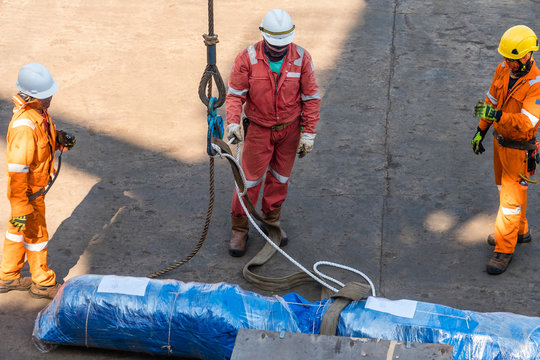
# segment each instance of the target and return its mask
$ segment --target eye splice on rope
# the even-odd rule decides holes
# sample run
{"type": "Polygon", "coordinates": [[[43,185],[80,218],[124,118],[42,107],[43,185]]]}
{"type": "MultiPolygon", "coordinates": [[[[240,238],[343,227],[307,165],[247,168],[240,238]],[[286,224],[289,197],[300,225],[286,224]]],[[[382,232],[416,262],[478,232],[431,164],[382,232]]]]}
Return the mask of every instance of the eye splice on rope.
{"type": "Polygon", "coordinates": [[[219,41],[216,34],[213,33],[213,1],[209,1],[209,34],[203,34],[204,41],[207,48],[207,65],[201,79],[198,91],[201,101],[207,106],[209,106],[211,94],[212,77],[214,80],[218,88],[218,92],[219,96],[214,105],[217,108],[224,104],[226,95],[226,89],[222,78],[216,64],[216,45],[219,41]],[[205,93],[205,88],[208,88],[207,95],[205,93]]]}

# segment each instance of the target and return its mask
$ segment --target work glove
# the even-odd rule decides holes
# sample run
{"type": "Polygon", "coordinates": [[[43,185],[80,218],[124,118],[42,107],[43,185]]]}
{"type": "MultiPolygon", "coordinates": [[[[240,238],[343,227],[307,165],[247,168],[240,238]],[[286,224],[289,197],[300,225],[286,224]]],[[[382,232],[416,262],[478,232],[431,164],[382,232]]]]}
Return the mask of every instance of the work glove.
{"type": "Polygon", "coordinates": [[[17,228],[20,233],[24,228],[25,228],[27,219],[27,215],[23,215],[21,216],[13,217],[10,221],[11,224],[17,228]]]}
{"type": "Polygon", "coordinates": [[[484,130],[482,130],[478,127],[474,137],[473,136],[472,143],[472,148],[475,154],[479,154],[484,153],[485,149],[482,144],[483,139],[484,139],[488,129],[484,130]]]}
{"type": "Polygon", "coordinates": [[[297,149],[297,153],[300,159],[301,158],[302,158],[309,153],[313,149],[314,141],[316,134],[312,133],[301,133],[300,141],[297,149]]]}
{"type": "Polygon", "coordinates": [[[68,149],[66,150],[71,150],[74,146],[76,142],[76,137],[73,135],[67,132],[60,130],[58,131],[57,132],[57,142],[63,147],[68,149]]]}
{"type": "Polygon", "coordinates": [[[489,121],[493,122],[497,122],[499,121],[502,114],[502,110],[497,110],[493,107],[490,105],[486,104],[482,102],[480,102],[475,105],[475,117],[483,118],[489,121]]]}
{"type": "Polygon", "coordinates": [[[235,137],[235,140],[231,143],[235,144],[244,140],[243,139],[241,128],[239,124],[235,123],[231,123],[227,125],[226,129],[227,135],[227,139],[230,140],[235,137]]]}

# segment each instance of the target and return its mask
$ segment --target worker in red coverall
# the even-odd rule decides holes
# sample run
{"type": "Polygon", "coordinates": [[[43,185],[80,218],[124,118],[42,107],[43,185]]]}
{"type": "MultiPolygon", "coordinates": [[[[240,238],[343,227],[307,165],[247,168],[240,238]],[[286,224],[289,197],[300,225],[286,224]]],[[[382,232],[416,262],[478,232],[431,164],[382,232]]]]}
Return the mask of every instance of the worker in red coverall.
{"type": "Polygon", "coordinates": [[[529,173],[535,171],[536,135],[539,126],[540,110],[540,72],[533,58],[533,52],[539,50],[538,39],[533,30],[524,25],[517,25],[509,29],[502,35],[498,50],[505,60],[497,66],[492,83],[484,101],[475,106],[475,115],[480,118],[477,130],[472,142],[473,151],[478,154],[484,151],[482,141],[491,125],[494,129],[493,137],[495,182],[499,189],[500,205],[495,224],[495,232],[488,237],[488,243],[495,247],[493,255],[487,265],[487,273],[495,275],[503,273],[509,265],[517,243],[525,243],[531,240],[526,214],[529,173]]]}
{"type": "MultiPolygon", "coordinates": [[[[262,211],[266,221],[279,226],[281,208],[287,194],[289,180],[297,153],[300,158],[311,152],[316,134],[315,128],[320,116],[321,101],[311,56],[306,50],[292,42],[296,29],[289,14],[281,9],[275,9],[268,12],[263,19],[260,28],[264,40],[249,46],[236,57],[228,83],[229,87],[226,101],[227,137],[237,142],[244,140],[241,163],[247,182],[247,193],[252,203],[256,205],[263,181],[262,211]],[[242,109],[249,122],[249,130],[242,131],[241,122],[242,109]]],[[[242,208],[236,192],[232,201],[232,236],[229,243],[229,253],[233,256],[241,256],[245,254],[249,228],[248,219],[242,208]]],[[[282,228],[281,233],[281,246],[285,245],[288,239],[282,228]]]]}

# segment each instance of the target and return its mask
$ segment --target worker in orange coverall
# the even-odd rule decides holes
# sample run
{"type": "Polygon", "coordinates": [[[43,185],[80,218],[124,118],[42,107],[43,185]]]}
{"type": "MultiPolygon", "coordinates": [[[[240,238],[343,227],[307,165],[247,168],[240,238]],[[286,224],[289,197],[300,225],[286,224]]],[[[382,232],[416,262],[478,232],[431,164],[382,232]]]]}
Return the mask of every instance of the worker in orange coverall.
{"type": "Polygon", "coordinates": [[[517,25],[509,29],[503,34],[498,49],[499,53],[504,57],[504,61],[497,66],[493,80],[484,102],[476,105],[474,114],[481,119],[472,142],[473,151],[478,155],[484,151],[482,143],[490,126],[494,128],[493,153],[495,182],[499,189],[500,204],[495,224],[495,233],[488,236],[488,243],[495,246],[494,253],[487,265],[487,273],[492,274],[500,274],[507,270],[517,243],[524,243],[532,241],[526,217],[527,195],[530,173],[535,171],[537,150],[536,137],[540,115],[540,72],[533,58],[533,52],[539,49],[537,35],[526,25],[517,25]]]}
{"type": "Polygon", "coordinates": [[[58,87],[47,68],[38,63],[29,63],[20,69],[17,82],[18,92],[12,99],[14,103],[13,116],[8,128],[6,157],[7,161],[8,183],[7,195],[11,206],[11,213],[4,242],[2,260],[0,267],[0,294],[13,290],[28,290],[33,297],[53,298],[60,286],[56,281],[55,273],[47,267],[47,257],[48,235],[46,227],[44,193],[46,188],[55,172],[54,165],[54,151],[70,149],[75,145],[75,137],[63,131],[57,131],[47,110],[58,87]],[[25,256],[29,265],[31,277],[21,277],[21,271],[25,262],[25,256]]]}
{"type": "MultiPolygon", "coordinates": [[[[316,134],[315,128],[320,116],[321,101],[311,56],[306,50],[292,42],[296,28],[289,14],[280,8],[269,11],[263,19],[260,28],[263,40],[249,46],[236,57],[229,80],[229,88],[226,100],[227,136],[235,142],[244,140],[241,163],[247,182],[247,193],[252,203],[256,205],[263,181],[262,211],[266,221],[279,226],[282,205],[286,198],[288,185],[296,155],[303,157],[311,151],[316,134]],[[249,130],[245,129],[248,121],[244,121],[244,132],[241,126],[242,109],[249,122],[249,130]]],[[[234,193],[232,204],[232,234],[229,244],[229,253],[233,256],[241,256],[245,254],[249,228],[248,219],[242,208],[237,195],[234,193]]],[[[286,233],[281,229],[281,247],[288,241],[286,233]]]]}

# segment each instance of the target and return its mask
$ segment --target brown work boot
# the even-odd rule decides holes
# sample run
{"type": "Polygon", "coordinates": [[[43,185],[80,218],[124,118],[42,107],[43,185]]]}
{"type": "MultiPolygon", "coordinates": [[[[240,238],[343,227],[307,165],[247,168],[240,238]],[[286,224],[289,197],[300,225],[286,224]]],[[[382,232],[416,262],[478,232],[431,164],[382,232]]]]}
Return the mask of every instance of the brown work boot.
{"type": "Polygon", "coordinates": [[[58,291],[59,287],[60,289],[61,284],[57,283],[51,286],[44,286],[38,285],[32,282],[31,286],[29,291],[31,296],[37,298],[44,298],[53,299],[58,291]]]}
{"type": "Polygon", "coordinates": [[[32,283],[32,281],[30,277],[22,277],[24,278],[19,277],[19,278],[12,280],[0,280],[0,293],[5,293],[10,291],[13,290],[25,291],[29,289],[32,283]]]}
{"type": "MultiPolygon", "coordinates": [[[[281,236],[280,247],[285,247],[288,243],[288,238],[286,233],[280,225],[280,221],[279,220],[280,218],[281,208],[277,208],[267,213],[264,214],[264,215],[267,222],[280,227],[281,231],[281,236]]],[[[268,230],[264,228],[265,234],[268,234],[268,230]]]]}
{"type": "Polygon", "coordinates": [[[240,257],[244,255],[246,251],[246,244],[248,239],[249,225],[249,221],[246,215],[237,217],[235,216],[231,216],[232,230],[232,234],[231,238],[229,242],[229,254],[234,257],[240,257]]]}
{"type": "Polygon", "coordinates": [[[512,254],[505,254],[503,253],[495,252],[487,265],[487,270],[488,274],[497,275],[503,273],[507,268],[512,259],[512,254]]]}
{"type": "MultiPolygon", "coordinates": [[[[531,242],[532,238],[529,231],[525,234],[519,235],[518,234],[517,243],[527,243],[531,242]]],[[[495,246],[495,236],[492,232],[492,234],[489,234],[487,240],[488,244],[492,246],[495,246]]]]}

